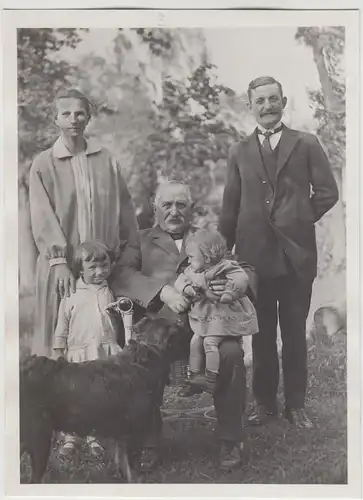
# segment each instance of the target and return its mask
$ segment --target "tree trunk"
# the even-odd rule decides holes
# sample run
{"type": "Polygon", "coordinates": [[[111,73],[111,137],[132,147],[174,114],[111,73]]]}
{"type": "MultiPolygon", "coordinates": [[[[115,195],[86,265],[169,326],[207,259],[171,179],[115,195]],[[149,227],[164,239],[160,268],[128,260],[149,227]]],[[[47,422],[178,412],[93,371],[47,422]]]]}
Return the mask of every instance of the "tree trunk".
{"type": "Polygon", "coordinates": [[[337,97],[334,92],[332,83],[327,70],[324,57],[323,48],[320,43],[318,34],[310,38],[311,40],[314,60],[316,64],[323,93],[326,107],[328,111],[333,112],[337,112],[339,113],[344,111],[344,106],[337,97]]]}
{"type": "Polygon", "coordinates": [[[346,233],[345,212],[344,208],[342,178],[341,172],[335,170],[334,175],[337,182],[339,193],[339,199],[337,203],[316,225],[316,234],[318,250],[318,276],[322,278],[338,273],[345,272],[346,260],[346,233]]]}

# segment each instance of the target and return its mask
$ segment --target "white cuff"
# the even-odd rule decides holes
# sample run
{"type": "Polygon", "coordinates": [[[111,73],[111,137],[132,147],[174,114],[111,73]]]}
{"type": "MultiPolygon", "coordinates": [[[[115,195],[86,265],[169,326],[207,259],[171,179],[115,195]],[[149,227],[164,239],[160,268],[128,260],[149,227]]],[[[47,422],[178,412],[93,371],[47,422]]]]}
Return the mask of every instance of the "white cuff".
{"type": "Polygon", "coordinates": [[[50,267],[53,267],[54,265],[63,264],[67,264],[67,259],[64,257],[59,257],[57,258],[53,258],[49,259],[49,263],[50,267]]]}

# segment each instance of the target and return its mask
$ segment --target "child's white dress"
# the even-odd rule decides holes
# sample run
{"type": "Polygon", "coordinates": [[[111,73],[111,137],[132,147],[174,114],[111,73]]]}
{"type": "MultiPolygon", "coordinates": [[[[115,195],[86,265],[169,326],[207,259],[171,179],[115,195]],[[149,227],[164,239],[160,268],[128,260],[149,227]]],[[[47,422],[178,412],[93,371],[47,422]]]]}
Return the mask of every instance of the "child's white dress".
{"type": "Polygon", "coordinates": [[[224,259],[203,272],[194,272],[190,266],[185,269],[183,273],[178,276],[174,286],[181,294],[187,285],[197,286],[199,290],[197,295],[193,300],[188,314],[190,326],[194,333],[202,337],[241,336],[252,335],[258,332],[258,326],[256,310],[249,298],[241,292],[248,280],[248,276],[236,261],[224,259]],[[234,299],[232,303],[221,303],[218,296],[213,293],[209,287],[210,280],[223,278],[227,279],[226,292],[232,293],[239,297],[234,299]]]}
{"type": "Polygon", "coordinates": [[[75,362],[80,362],[89,360],[102,359],[122,351],[121,347],[117,343],[116,331],[109,316],[105,311],[107,305],[115,300],[113,295],[106,281],[99,285],[86,284],[79,278],[76,284],[76,292],[61,300],[55,334],[54,348],[66,349],[65,356],[68,361],[75,362]]]}

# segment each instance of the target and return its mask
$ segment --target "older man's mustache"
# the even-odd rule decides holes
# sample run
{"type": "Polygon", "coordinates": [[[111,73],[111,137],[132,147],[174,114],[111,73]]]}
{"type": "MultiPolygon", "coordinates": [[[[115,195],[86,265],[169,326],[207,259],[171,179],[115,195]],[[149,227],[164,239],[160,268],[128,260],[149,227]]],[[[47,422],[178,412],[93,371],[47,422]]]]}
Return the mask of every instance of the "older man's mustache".
{"type": "Polygon", "coordinates": [[[259,115],[262,117],[268,115],[273,115],[278,114],[278,111],[270,111],[262,113],[259,115]]]}
{"type": "Polygon", "coordinates": [[[170,216],[165,220],[172,222],[180,222],[184,220],[185,219],[181,216],[170,216]]]}

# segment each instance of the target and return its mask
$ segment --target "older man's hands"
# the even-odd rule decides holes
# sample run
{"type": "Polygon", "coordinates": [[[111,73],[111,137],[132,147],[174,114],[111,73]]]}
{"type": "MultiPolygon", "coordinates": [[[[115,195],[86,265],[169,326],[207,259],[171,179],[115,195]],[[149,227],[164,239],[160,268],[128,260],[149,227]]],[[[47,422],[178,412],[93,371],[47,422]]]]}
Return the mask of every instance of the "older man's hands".
{"type": "Polygon", "coordinates": [[[160,297],[161,301],[165,303],[172,311],[179,314],[187,310],[190,303],[187,298],[183,296],[170,285],[165,285],[162,289],[160,293],[160,297]]]}

